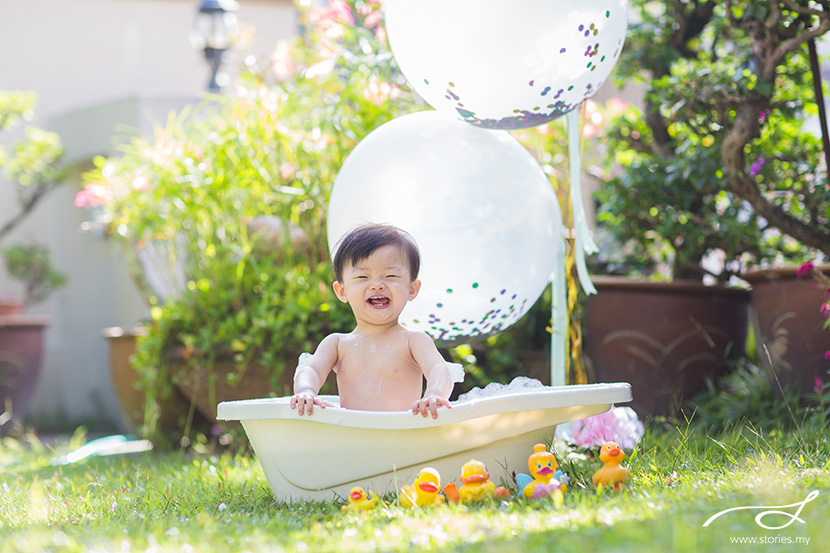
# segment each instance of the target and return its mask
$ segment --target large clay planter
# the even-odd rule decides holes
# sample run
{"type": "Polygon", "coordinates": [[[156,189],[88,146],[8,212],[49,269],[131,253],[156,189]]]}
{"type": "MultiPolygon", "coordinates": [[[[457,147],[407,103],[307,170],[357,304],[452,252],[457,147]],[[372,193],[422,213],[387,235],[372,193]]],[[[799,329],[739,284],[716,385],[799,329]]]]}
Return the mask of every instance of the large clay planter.
{"type": "Polygon", "coordinates": [[[50,321],[48,317],[25,315],[0,316],[0,414],[10,408],[12,413],[17,417],[23,418],[26,414],[42,370],[45,330],[50,321]]]}
{"type": "MultiPolygon", "coordinates": [[[[114,390],[118,399],[123,421],[129,432],[139,433],[144,422],[145,408],[145,393],[138,388],[139,375],[131,363],[131,357],[135,354],[137,337],[147,332],[141,327],[126,329],[119,327],[109,327],[102,330],[102,335],[107,341],[109,345],[110,372],[114,390]]],[[[163,433],[174,433],[180,429],[180,421],[186,418],[190,402],[176,389],[172,398],[161,403],[158,425],[163,433]]]]}
{"type": "MultiPolygon", "coordinates": [[[[239,380],[230,384],[225,376],[238,370],[231,356],[219,356],[210,367],[201,366],[197,363],[195,367],[187,364],[179,351],[171,351],[168,356],[170,364],[170,374],[179,374],[184,375],[177,382],[177,387],[184,396],[195,403],[197,411],[210,421],[216,422],[217,406],[219,402],[290,395],[293,388],[293,376],[299,355],[285,354],[285,370],[275,385],[269,377],[270,372],[258,362],[250,362],[239,380]]],[[[321,393],[330,393],[330,381],[321,393]]]]}
{"type": "MultiPolygon", "coordinates": [[[[773,388],[779,395],[782,388],[788,388],[803,397],[815,396],[816,377],[821,379],[826,387],[830,384],[830,362],[824,355],[830,348],[830,330],[822,328],[825,320],[819,311],[824,292],[810,276],[798,277],[796,267],[761,270],[748,273],[743,277],[752,285],[751,313],[760,361],[767,373],[773,388]]],[[[830,265],[823,265],[821,270],[830,275],[830,265]]]]}
{"type": "Polygon", "coordinates": [[[587,298],[584,316],[584,355],[590,379],[594,382],[628,382],[632,385],[633,401],[628,404],[642,416],[677,415],[681,407],[696,394],[705,390],[708,380],[715,381],[729,370],[731,361],[743,355],[748,329],[748,307],[750,296],[749,291],[684,282],[660,283],[613,277],[594,277],[593,281],[599,293],[587,298]]]}

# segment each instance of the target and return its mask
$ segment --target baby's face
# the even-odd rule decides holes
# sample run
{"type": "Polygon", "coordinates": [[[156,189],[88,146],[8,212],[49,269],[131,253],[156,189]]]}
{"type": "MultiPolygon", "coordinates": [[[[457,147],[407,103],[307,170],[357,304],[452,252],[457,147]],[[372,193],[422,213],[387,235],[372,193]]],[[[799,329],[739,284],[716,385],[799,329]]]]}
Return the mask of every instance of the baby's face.
{"type": "Polygon", "coordinates": [[[340,300],[349,303],[358,321],[376,325],[395,324],[398,318],[408,301],[415,298],[420,288],[420,281],[411,279],[408,259],[403,251],[396,247],[389,245],[377,249],[370,256],[354,265],[349,264],[344,268],[342,282],[334,282],[334,290],[340,300]]]}

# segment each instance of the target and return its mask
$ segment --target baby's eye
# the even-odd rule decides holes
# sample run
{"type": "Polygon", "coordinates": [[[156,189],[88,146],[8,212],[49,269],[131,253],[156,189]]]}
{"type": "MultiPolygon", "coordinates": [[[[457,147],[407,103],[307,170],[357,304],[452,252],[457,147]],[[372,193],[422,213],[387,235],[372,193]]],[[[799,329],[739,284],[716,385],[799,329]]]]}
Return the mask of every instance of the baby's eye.
{"type": "Polygon", "coordinates": [[[400,278],[400,275],[394,274],[390,274],[385,276],[387,277],[385,278],[400,278]]]}

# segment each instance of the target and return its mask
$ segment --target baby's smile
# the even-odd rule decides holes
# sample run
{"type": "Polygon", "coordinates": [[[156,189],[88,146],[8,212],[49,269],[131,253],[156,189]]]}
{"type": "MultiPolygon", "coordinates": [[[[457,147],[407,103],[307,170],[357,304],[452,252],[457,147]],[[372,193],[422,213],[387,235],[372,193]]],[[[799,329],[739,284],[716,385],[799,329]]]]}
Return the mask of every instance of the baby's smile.
{"type": "Polygon", "coordinates": [[[368,304],[374,308],[380,309],[388,307],[390,304],[390,298],[383,296],[376,295],[371,297],[367,301],[368,304]]]}

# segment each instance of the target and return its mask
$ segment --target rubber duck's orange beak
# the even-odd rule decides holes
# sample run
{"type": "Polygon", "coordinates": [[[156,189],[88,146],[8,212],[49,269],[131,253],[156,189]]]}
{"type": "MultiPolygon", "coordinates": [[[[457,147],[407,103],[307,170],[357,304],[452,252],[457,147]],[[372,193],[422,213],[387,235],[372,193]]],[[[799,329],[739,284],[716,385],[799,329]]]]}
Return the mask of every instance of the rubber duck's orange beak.
{"type": "Polygon", "coordinates": [[[418,485],[419,489],[425,492],[430,493],[438,493],[439,489],[438,485],[432,482],[423,482],[418,485]]]}
{"type": "Polygon", "coordinates": [[[481,474],[474,474],[461,478],[461,481],[466,484],[473,483],[479,483],[487,481],[489,478],[489,473],[485,473],[481,474]]]}
{"type": "Polygon", "coordinates": [[[608,454],[609,456],[614,457],[618,456],[621,452],[622,451],[618,448],[614,448],[608,452],[608,454]]]}
{"type": "Polygon", "coordinates": [[[359,491],[352,491],[350,495],[350,500],[353,501],[359,501],[363,499],[363,493],[359,491]]]}

